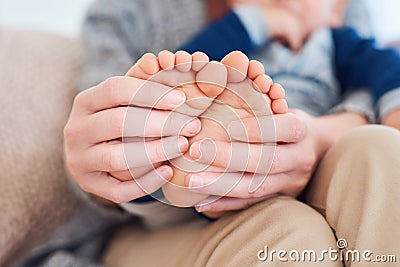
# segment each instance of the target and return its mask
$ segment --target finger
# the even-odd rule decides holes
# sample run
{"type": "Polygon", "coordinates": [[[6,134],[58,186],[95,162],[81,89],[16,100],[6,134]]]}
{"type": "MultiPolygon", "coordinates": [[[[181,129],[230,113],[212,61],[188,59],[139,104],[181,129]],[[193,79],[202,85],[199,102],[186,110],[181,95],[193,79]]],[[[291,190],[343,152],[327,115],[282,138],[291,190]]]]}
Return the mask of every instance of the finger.
{"type": "Polygon", "coordinates": [[[152,141],[148,141],[129,143],[123,143],[113,144],[103,143],[90,147],[84,156],[83,161],[86,162],[86,171],[97,171],[112,172],[125,171],[131,169],[150,165],[167,160],[175,158],[182,155],[188,148],[188,142],[185,137],[168,137],[152,141]]]}
{"type": "Polygon", "coordinates": [[[195,207],[198,212],[216,212],[229,211],[242,210],[247,208],[255,204],[271,198],[277,195],[273,195],[269,196],[265,196],[256,198],[241,198],[223,197],[216,200],[213,198],[209,198],[198,203],[195,207]]]}
{"type": "Polygon", "coordinates": [[[110,172],[110,175],[119,180],[120,181],[128,181],[136,179],[141,177],[151,171],[161,166],[161,163],[157,163],[159,164],[150,165],[132,169],[127,170],[123,171],[114,172],[110,172]]]}
{"type": "Polygon", "coordinates": [[[209,139],[205,139],[198,142],[193,143],[190,148],[190,156],[199,162],[207,165],[211,165],[224,168],[230,171],[243,171],[267,174],[271,167],[273,160],[276,146],[273,144],[252,144],[240,142],[232,142],[234,143],[214,141],[209,139]]]}
{"type": "Polygon", "coordinates": [[[303,152],[301,147],[294,144],[283,144],[279,145],[271,144],[252,144],[237,142],[232,143],[220,141],[213,141],[209,139],[205,139],[198,142],[193,143],[190,148],[190,156],[195,160],[202,164],[211,165],[225,169],[229,171],[237,171],[264,174],[276,174],[291,171],[295,168],[301,168],[301,165],[307,165],[308,157],[299,157],[303,152]]]}
{"type": "Polygon", "coordinates": [[[155,170],[150,172],[139,179],[135,181],[122,182],[105,173],[98,174],[94,174],[83,181],[81,181],[80,185],[84,191],[91,193],[116,203],[122,203],[130,201],[152,193],[158,190],[159,188],[170,180],[173,174],[172,169],[168,166],[162,166],[155,170]]]}
{"type": "Polygon", "coordinates": [[[288,113],[284,114],[280,114],[269,116],[265,116],[243,119],[240,121],[231,122],[228,126],[228,131],[231,137],[236,140],[239,141],[255,143],[260,142],[285,142],[289,143],[293,142],[295,143],[304,139],[306,135],[307,130],[305,122],[298,116],[292,113],[288,113]]]}
{"type": "Polygon", "coordinates": [[[132,105],[144,107],[149,107],[166,110],[171,110],[179,106],[185,102],[185,94],[178,90],[172,90],[172,88],[158,83],[138,79],[130,77],[112,77],[96,86],[82,92],[75,98],[75,106],[82,112],[94,113],[99,111],[124,105],[132,105]]]}
{"type": "Polygon", "coordinates": [[[200,194],[207,194],[217,196],[240,198],[259,198],[272,195],[277,194],[283,191],[286,193],[291,193],[296,191],[295,189],[300,188],[300,185],[305,182],[301,179],[297,180],[292,178],[290,175],[282,174],[278,174],[266,176],[261,174],[243,173],[238,172],[234,173],[221,173],[203,172],[205,173],[193,174],[188,175],[188,180],[189,188],[192,192],[200,194]],[[255,191],[251,189],[254,180],[261,182],[255,191]]]}
{"type": "Polygon", "coordinates": [[[82,128],[87,128],[86,132],[92,133],[88,136],[90,143],[94,144],[123,137],[125,138],[134,137],[156,137],[181,135],[189,137],[193,136],[199,132],[201,128],[201,124],[199,119],[191,117],[175,112],[147,109],[149,108],[129,107],[119,107],[101,111],[89,116],[82,123],[82,128]]]}

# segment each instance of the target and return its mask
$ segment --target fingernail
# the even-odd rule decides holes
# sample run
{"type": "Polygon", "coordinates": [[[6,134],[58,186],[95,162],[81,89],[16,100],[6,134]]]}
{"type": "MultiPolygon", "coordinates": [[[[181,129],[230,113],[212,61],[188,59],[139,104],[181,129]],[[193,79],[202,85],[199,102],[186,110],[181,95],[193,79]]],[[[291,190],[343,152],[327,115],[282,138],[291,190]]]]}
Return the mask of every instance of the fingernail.
{"type": "Polygon", "coordinates": [[[200,213],[203,211],[202,208],[202,206],[196,205],[195,208],[196,211],[200,213]]]}
{"type": "Polygon", "coordinates": [[[196,211],[200,213],[203,212],[209,211],[211,210],[211,206],[207,205],[197,205],[199,206],[195,206],[196,211]]]}
{"type": "Polygon", "coordinates": [[[204,185],[204,181],[203,181],[202,177],[195,175],[191,175],[189,182],[189,188],[190,190],[194,189],[194,190],[203,186],[204,185]]]}
{"type": "Polygon", "coordinates": [[[200,120],[196,118],[191,121],[185,126],[184,127],[182,131],[182,134],[193,135],[197,134],[201,129],[201,124],[200,120]]]}
{"type": "Polygon", "coordinates": [[[186,97],[184,93],[184,92],[177,90],[173,90],[169,93],[168,93],[166,97],[168,102],[174,107],[177,107],[181,105],[186,101],[186,97]]]}
{"type": "Polygon", "coordinates": [[[230,123],[229,123],[228,127],[228,131],[231,136],[231,137],[235,138],[239,138],[244,139],[242,138],[247,138],[247,133],[242,123],[243,122],[238,121],[234,121],[230,123]]]}
{"type": "Polygon", "coordinates": [[[164,166],[159,168],[159,172],[164,179],[166,180],[170,180],[172,178],[173,174],[173,172],[171,168],[167,166],[164,166]]]}
{"type": "Polygon", "coordinates": [[[189,153],[192,158],[195,159],[200,159],[202,155],[200,149],[200,142],[195,142],[191,145],[189,153]]]}
{"type": "Polygon", "coordinates": [[[178,143],[179,149],[180,152],[183,153],[187,151],[188,149],[188,141],[187,139],[183,137],[179,137],[178,143]]]}

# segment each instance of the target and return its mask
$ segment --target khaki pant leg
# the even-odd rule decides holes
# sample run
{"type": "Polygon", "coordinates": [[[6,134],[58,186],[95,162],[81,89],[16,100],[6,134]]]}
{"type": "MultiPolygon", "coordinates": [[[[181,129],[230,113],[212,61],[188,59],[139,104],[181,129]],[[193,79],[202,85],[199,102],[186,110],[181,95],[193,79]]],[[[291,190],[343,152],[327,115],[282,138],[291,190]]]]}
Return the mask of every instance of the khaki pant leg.
{"type": "MultiPolygon", "coordinates": [[[[278,197],[253,206],[245,211],[229,214],[214,222],[199,221],[181,224],[156,231],[146,231],[134,225],[119,232],[112,241],[109,249],[105,252],[104,259],[106,265],[113,267],[150,266],[192,266],[196,267],[213,266],[315,266],[343,266],[339,263],[328,261],[324,264],[320,262],[315,263],[305,262],[288,262],[284,263],[279,261],[275,253],[273,263],[270,258],[265,261],[259,261],[257,254],[267,246],[269,251],[283,249],[289,252],[295,249],[299,251],[314,249],[317,253],[330,247],[335,247],[336,241],[330,228],[322,216],[312,208],[294,199],[287,197],[278,197]]],[[[262,252],[259,257],[266,257],[262,252]]]]}
{"type": "MultiPolygon", "coordinates": [[[[393,129],[382,126],[363,126],[353,130],[346,135],[330,150],[322,161],[307,191],[306,202],[324,214],[329,224],[335,231],[338,239],[343,238],[348,242],[347,251],[356,249],[360,251],[369,250],[373,252],[372,260],[377,255],[396,255],[399,262],[400,258],[400,133],[393,129]]],[[[364,261],[358,263],[347,262],[345,266],[364,266],[368,264],[364,261]]],[[[375,261],[374,265],[378,265],[375,261]]]]}

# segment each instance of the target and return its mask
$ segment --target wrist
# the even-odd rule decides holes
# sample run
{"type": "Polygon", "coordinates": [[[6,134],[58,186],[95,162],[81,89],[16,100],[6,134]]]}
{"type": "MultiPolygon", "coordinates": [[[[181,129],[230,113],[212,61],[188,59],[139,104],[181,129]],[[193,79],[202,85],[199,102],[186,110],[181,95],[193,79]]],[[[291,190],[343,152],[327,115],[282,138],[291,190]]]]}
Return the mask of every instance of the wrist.
{"type": "Polygon", "coordinates": [[[384,125],[392,127],[397,129],[400,130],[400,108],[399,108],[395,110],[394,110],[383,116],[381,123],[384,125]]]}
{"type": "Polygon", "coordinates": [[[368,124],[367,118],[362,114],[357,113],[349,111],[345,111],[340,113],[318,117],[319,118],[315,118],[316,130],[318,132],[319,156],[322,157],[337,141],[341,137],[349,130],[355,127],[364,125],[368,124]]]}

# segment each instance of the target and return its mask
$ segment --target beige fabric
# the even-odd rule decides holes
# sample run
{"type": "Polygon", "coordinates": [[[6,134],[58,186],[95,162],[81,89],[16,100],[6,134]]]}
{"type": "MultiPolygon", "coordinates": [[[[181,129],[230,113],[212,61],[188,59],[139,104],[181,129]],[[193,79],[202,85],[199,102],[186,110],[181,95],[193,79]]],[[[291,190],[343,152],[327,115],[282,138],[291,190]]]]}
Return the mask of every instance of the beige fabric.
{"type": "MultiPolygon", "coordinates": [[[[270,249],[291,251],[293,249],[300,251],[312,249],[318,253],[329,248],[338,250],[335,237],[347,239],[349,249],[370,250],[376,254],[389,255],[396,254],[400,257],[400,211],[398,207],[400,200],[400,133],[394,129],[378,126],[367,126],[352,130],[331,149],[321,163],[307,194],[307,201],[327,215],[326,220],[313,209],[306,205],[290,198],[280,197],[256,205],[242,212],[231,214],[213,223],[199,222],[180,225],[159,231],[147,231],[137,224],[120,231],[114,238],[104,256],[106,265],[115,267],[136,266],[257,266],[302,266],[299,262],[257,262],[257,251],[267,245],[270,249]]],[[[318,266],[343,266],[340,261],[333,262],[327,257],[327,264],[314,263],[318,266]]],[[[366,262],[362,261],[351,266],[367,266],[366,262]]],[[[303,266],[312,266],[311,262],[304,262],[303,266]]]]}
{"type": "MultiPolygon", "coordinates": [[[[195,267],[214,266],[248,266],[265,265],[258,260],[257,253],[266,246],[276,250],[285,249],[290,250],[302,247],[309,246],[320,251],[329,247],[335,246],[336,241],[329,227],[317,212],[303,203],[288,197],[281,197],[255,205],[246,211],[231,214],[211,224],[205,221],[195,222],[169,227],[159,231],[147,231],[139,225],[134,225],[120,231],[114,239],[105,255],[105,265],[115,267],[146,266],[191,266],[195,267]]],[[[322,264],[305,262],[295,266],[319,266],[322,264]]],[[[336,263],[328,262],[325,266],[342,266],[336,263]]],[[[274,266],[280,266],[280,261],[274,261],[274,266]]]]}
{"type": "MultiPolygon", "coordinates": [[[[400,261],[400,211],[399,207],[400,199],[400,132],[392,128],[381,126],[365,126],[354,129],[350,132],[329,152],[321,163],[319,168],[308,191],[307,202],[325,214],[329,224],[336,232],[336,237],[347,241],[349,250],[370,250],[376,255],[397,255],[397,260],[400,261]]],[[[366,262],[355,263],[351,266],[367,266],[366,262]]],[[[350,262],[345,265],[350,266],[350,262]]],[[[375,265],[379,263],[370,263],[375,265]]]]}
{"type": "Polygon", "coordinates": [[[25,31],[0,29],[0,158],[0,267],[8,260],[20,258],[24,252],[40,242],[70,214],[77,202],[76,198],[72,194],[68,185],[63,167],[62,156],[62,130],[69,113],[74,93],[75,79],[81,64],[80,53],[76,42],[66,38],[47,34],[25,31]]]}

